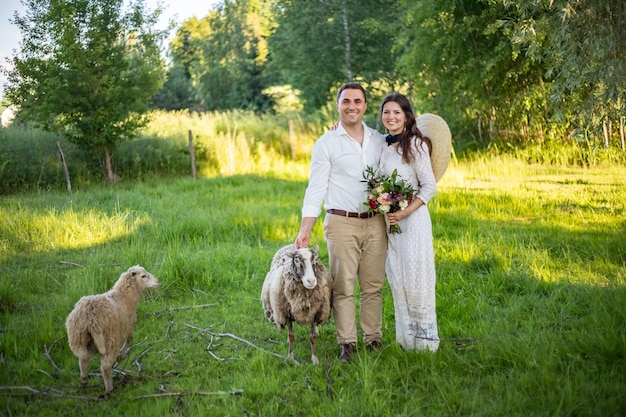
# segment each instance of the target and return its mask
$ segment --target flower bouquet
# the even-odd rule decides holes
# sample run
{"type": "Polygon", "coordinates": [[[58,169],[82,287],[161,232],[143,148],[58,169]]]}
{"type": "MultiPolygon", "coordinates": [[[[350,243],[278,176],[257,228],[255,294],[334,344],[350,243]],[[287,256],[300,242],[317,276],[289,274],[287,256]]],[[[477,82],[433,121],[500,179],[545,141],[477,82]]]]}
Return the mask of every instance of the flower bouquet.
{"type": "MultiPolygon", "coordinates": [[[[364,181],[367,185],[368,199],[364,204],[368,207],[368,212],[384,213],[393,213],[405,209],[413,200],[415,191],[412,185],[397,176],[397,170],[395,170],[388,178],[377,173],[372,167],[368,166],[364,172],[364,181]]],[[[402,233],[398,223],[389,227],[389,234],[402,233]]]]}

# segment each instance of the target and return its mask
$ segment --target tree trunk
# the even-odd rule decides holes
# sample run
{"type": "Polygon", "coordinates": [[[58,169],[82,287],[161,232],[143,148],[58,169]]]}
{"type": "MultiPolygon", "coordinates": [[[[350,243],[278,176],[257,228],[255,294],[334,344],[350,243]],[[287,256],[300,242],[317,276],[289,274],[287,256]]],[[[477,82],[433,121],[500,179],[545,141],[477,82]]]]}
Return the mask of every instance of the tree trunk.
{"type": "Polygon", "coordinates": [[[625,117],[621,116],[619,118],[619,138],[620,142],[622,145],[622,152],[626,152],[626,147],[624,141],[624,118],[625,117]]]}
{"type": "Polygon", "coordinates": [[[609,141],[607,129],[607,123],[605,122],[603,122],[602,126],[603,132],[603,136],[604,146],[607,150],[608,149],[609,141]]]}
{"type": "Polygon", "coordinates": [[[115,183],[116,179],[115,174],[113,173],[111,161],[111,156],[108,148],[105,144],[104,148],[105,154],[105,163],[107,174],[108,179],[110,184],[111,184],[115,183]]]}
{"type": "Polygon", "coordinates": [[[342,13],[344,33],[345,47],[346,73],[347,80],[352,81],[353,77],[351,66],[351,42],[349,30],[349,26],[348,22],[346,5],[345,1],[343,2],[342,13]]]}

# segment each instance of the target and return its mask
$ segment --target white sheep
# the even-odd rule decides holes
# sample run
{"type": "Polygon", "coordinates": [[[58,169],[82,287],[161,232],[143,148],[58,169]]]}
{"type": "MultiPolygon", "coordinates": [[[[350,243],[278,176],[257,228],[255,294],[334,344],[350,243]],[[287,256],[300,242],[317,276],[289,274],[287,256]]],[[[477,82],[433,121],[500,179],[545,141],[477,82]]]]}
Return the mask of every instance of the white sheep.
{"type": "Polygon", "coordinates": [[[101,354],[101,369],[105,386],[104,398],[108,398],[113,389],[112,378],[112,367],[116,360],[120,360],[128,353],[136,319],[136,312],[141,293],[147,288],[158,287],[159,281],[141,266],[137,265],[130,268],[122,274],[111,290],[103,294],[82,297],[67,318],[66,323],[69,345],[72,351],[79,359],[81,382],[83,386],[87,384],[88,376],[88,364],[90,356],[101,354]]]}
{"type": "Polygon", "coordinates": [[[301,325],[307,325],[311,327],[309,338],[312,355],[311,360],[315,365],[319,364],[316,351],[316,338],[318,334],[317,325],[326,323],[331,315],[332,277],[318,257],[318,247],[312,250],[308,248],[297,249],[292,244],[279,249],[274,256],[269,271],[266,276],[263,284],[261,296],[266,318],[280,329],[288,328],[289,352],[288,356],[294,363],[294,334],[292,325],[294,321],[301,325]]]}

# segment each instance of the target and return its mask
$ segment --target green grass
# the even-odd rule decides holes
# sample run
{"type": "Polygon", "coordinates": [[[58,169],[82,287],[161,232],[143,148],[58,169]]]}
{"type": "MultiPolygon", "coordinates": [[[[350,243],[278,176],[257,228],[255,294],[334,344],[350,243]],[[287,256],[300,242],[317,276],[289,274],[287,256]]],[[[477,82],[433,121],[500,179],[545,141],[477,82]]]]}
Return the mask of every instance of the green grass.
{"type": "MultiPolygon", "coordinates": [[[[393,303],[388,285],[384,289],[384,350],[373,354],[360,349],[351,365],[339,362],[333,322],[323,327],[318,342],[319,367],[309,364],[308,329],[296,327],[296,354],[299,366],[273,355],[287,353],[286,336],[264,319],[260,301],[261,285],[275,250],[294,239],[299,226],[301,201],[306,186],[307,162],[276,163],[276,171],[191,179],[156,179],[66,192],[22,193],[0,199],[0,413],[9,416],[110,415],[147,416],[175,415],[194,416],[619,416],[626,415],[626,168],[620,167],[567,168],[530,166],[505,157],[485,158],[453,164],[438,185],[438,193],[430,205],[433,221],[438,276],[437,308],[441,346],[437,354],[406,352],[394,343],[393,303]],[[77,360],[67,346],[64,319],[80,296],[108,290],[123,270],[140,263],[161,280],[162,286],[146,293],[139,307],[133,349],[116,367],[113,396],[107,401],[92,401],[105,390],[100,376],[92,376],[86,389],[80,386],[77,360]],[[182,395],[153,396],[163,392],[182,395]]],[[[312,236],[327,264],[327,253],[319,220],[312,236]]],[[[98,372],[98,359],[92,358],[91,371],[98,372]]]]}

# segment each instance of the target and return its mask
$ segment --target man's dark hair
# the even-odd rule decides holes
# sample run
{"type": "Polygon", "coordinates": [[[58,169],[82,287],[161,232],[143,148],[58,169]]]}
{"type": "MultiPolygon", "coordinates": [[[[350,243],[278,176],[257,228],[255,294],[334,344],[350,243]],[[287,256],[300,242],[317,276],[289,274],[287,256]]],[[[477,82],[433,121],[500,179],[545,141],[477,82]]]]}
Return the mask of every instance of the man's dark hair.
{"type": "Polygon", "coordinates": [[[347,89],[356,89],[360,90],[363,94],[365,102],[366,104],[367,102],[367,96],[365,90],[359,83],[353,82],[349,82],[342,85],[337,94],[337,103],[339,100],[339,98],[342,92],[347,89]]]}

